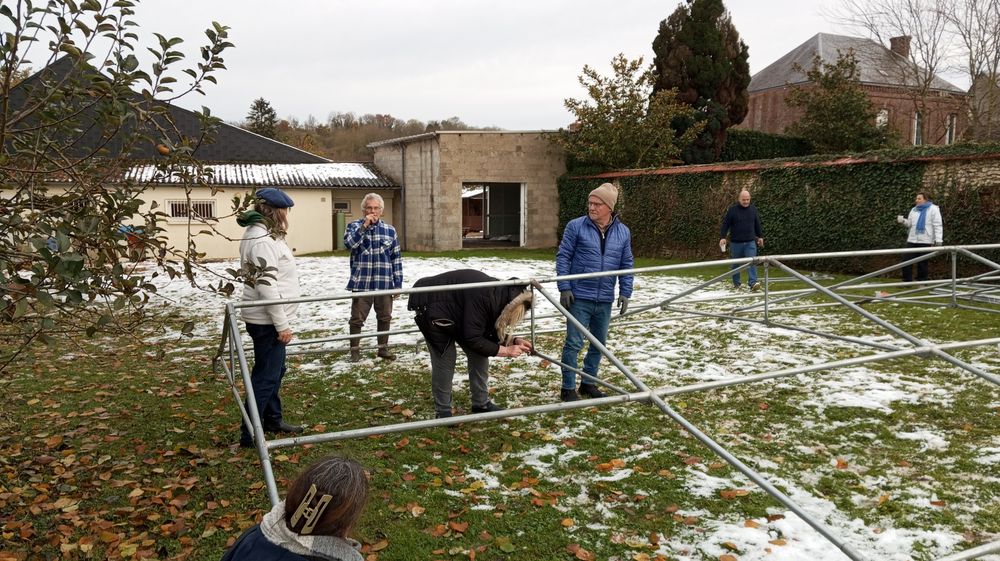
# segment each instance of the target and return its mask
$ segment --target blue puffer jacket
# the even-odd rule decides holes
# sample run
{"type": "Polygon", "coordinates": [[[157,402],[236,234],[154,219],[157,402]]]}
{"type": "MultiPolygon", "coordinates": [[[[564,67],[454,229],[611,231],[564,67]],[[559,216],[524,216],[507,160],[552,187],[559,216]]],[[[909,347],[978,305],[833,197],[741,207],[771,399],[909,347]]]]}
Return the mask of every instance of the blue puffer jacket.
{"type": "MultiPolygon", "coordinates": [[[[634,268],[630,230],[614,216],[605,233],[603,245],[601,232],[588,216],[582,216],[567,223],[557,254],[556,269],[559,276],[634,268]]],[[[601,302],[613,302],[616,277],[619,284],[619,295],[626,298],[631,298],[633,283],[633,275],[623,275],[567,281],[559,281],[557,285],[560,291],[571,290],[576,298],[601,302]]]]}

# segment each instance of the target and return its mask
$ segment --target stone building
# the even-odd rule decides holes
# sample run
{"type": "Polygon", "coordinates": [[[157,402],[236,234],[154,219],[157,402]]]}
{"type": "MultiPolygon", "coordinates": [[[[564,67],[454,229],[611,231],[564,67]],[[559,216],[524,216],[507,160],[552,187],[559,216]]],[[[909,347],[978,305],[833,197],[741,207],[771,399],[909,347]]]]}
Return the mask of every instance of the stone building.
{"type": "Polygon", "coordinates": [[[392,217],[405,249],[420,251],[456,250],[479,242],[532,248],[557,246],[558,205],[557,178],[566,171],[564,151],[548,138],[555,133],[546,131],[438,131],[373,143],[375,166],[401,188],[398,210],[392,217]],[[471,219],[467,208],[463,213],[463,196],[482,190],[482,239],[473,240],[465,236],[473,228],[462,221],[471,219]]]}
{"type": "Polygon", "coordinates": [[[923,111],[917,101],[917,84],[908,61],[910,37],[892,38],[890,49],[869,39],[820,33],[811,38],[753,76],[749,88],[749,110],[744,120],[737,128],[780,134],[800,118],[803,110],[788,106],[786,99],[792,87],[810,87],[805,73],[812,68],[814,57],[819,56],[824,63],[833,64],[842,53],[853,52],[857,60],[861,89],[867,94],[876,113],[876,123],[895,129],[902,145],[950,144],[960,139],[967,125],[967,92],[938,77],[933,77],[927,95],[922,97],[923,111]]]}

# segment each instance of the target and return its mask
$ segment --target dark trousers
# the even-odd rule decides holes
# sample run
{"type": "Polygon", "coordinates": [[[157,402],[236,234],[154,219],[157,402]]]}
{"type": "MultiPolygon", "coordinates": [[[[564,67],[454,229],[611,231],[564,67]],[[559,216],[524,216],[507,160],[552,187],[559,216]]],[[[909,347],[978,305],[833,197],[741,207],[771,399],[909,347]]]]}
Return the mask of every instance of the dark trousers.
{"type": "MultiPolygon", "coordinates": [[[[919,282],[928,280],[928,275],[929,259],[916,263],[917,275],[916,280],[919,282]]],[[[910,283],[913,279],[913,265],[907,265],[902,268],[902,280],[910,283]]],[[[931,247],[932,244],[907,242],[905,246],[909,248],[918,247],[931,247]]],[[[919,255],[916,254],[903,254],[903,261],[911,259],[919,255]]]]}
{"type": "MultiPolygon", "coordinates": [[[[246,329],[253,342],[254,364],[251,373],[251,384],[257,409],[264,427],[276,426],[282,419],[282,408],[279,392],[280,385],[286,370],[286,346],[278,341],[276,328],[272,325],[261,325],[246,323],[246,329]]],[[[241,427],[241,439],[245,442],[252,441],[252,430],[244,424],[241,427]]]]}
{"type": "MultiPolygon", "coordinates": [[[[351,313],[349,323],[351,335],[360,333],[373,306],[376,312],[377,331],[386,331],[390,329],[391,323],[393,300],[392,295],[382,296],[359,296],[352,298],[351,313]]],[[[386,347],[388,340],[388,335],[381,335],[377,337],[379,347],[386,347]]],[[[357,349],[360,345],[360,338],[355,338],[350,341],[350,346],[357,349]]]]}
{"type": "MultiPolygon", "coordinates": [[[[431,360],[431,369],[432,391],[435,403],[435,410],[437,414],[447,413],[452,414],[452,388],[457,359],[456,342],[450,341],[442,354],[438,353],[429,342],[427,346],[431,360]]],[[[466,355],[470,388],[470,400],[473,407],[482,408],[486,407],[489,402],[488,379],[489,357],[482,355],[463,347],[463,351],[466,355]]]]}

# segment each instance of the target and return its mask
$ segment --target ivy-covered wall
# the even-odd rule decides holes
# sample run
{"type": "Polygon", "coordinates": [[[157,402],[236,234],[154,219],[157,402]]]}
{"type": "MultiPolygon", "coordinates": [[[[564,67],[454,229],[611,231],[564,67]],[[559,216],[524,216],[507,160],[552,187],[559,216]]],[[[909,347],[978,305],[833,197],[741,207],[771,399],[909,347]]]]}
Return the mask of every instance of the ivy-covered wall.
{"type": "MultiPolygon", "coordinates": [[[[894,218],[909,213],[916,192],[925,191],[942,210],[946,245],[1000,243],[1000,147],[984,154],[981,146],[964,154],[952,147],[942,154],[920,154],[888,157],[884,154],[831,161],[769,161],[609,173],[593,176],[564,176],[560,181],[560,236],[566,221],[584,214],[588,192],[606,180],[620,185],[619,213],[633,233],[633,251],[639,256],[696,259],[719,259],[719,230],[724,212],[735,201],[740,188],[748,188],[763,220],[766,243],[764,254],[786,254],[893,248],[905,245],[906,231],[894,218]]],[[[887,264],[896,258],[858,259],[809,263],[809,267],[860,273],[887,264]]],[[[940,258],[931,264],[939,275],[948,271],[951,264],[940,258]]]]}
{"type": "Polygon", "coordinates": [[[802,138],[742,129],[728,129],[727,134],[727,139],[719,158],[722,162],[755,160],[776,158],[795,157],[807,155],[814,153],[811,143],[807,140],[802,138]]]}

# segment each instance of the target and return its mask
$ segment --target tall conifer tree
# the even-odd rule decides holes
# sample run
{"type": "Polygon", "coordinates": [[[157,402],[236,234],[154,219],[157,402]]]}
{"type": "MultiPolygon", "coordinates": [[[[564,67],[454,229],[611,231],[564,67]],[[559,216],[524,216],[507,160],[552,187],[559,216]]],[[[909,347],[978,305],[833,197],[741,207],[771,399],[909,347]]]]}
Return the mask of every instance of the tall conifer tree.
{"type": "Polygon", "coordinates": [[[687,163],[705,163],[717,160],[724,144],[728,127],[741,123],[747,112],[748,106],[747,88],[750,82],[747,45],[740,39],[722,0],[686,0],[670,17],[661,22],[658,34],[653,43],[655,77],[654,95],[663,90],[676,89],[679,100],[695,108],[696,120],[675,119],[674,127],[680,135],[698,121],[703,123],[704,129],[682,155],[687,163]]]}
{"type": "Polygon", "coordinates": [[[267,100],[263,98],[259,98],[253,101],[244,126],[247,130],[268,138],[275,138],[276,134],[277,115],[275,110],[267,100]]]}

